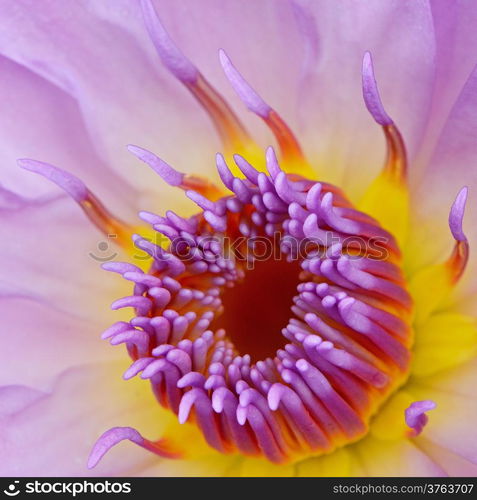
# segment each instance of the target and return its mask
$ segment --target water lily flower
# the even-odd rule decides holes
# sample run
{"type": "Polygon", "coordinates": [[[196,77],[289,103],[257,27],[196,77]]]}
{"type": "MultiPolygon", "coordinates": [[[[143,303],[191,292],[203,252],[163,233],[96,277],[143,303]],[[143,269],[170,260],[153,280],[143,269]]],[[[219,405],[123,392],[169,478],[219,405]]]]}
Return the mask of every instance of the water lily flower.
{"type": "Polygon", "coordinates": [[[1,138],[0,237],[1,377],[0,398],[1,474],[36,476],[87,475],[436,476],[477,475],[476,322],[475,243],[475,194],[477,158],[477,5],[470,2],[402,1],[200,0],[1,1],[0,38],[1,138]]]}

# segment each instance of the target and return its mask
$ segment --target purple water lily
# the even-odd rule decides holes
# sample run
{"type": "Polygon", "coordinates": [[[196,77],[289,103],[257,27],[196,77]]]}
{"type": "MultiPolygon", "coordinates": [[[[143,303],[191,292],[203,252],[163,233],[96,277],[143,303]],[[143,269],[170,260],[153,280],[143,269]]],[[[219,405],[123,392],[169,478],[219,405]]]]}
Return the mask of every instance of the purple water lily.
{"type": "Polygon", "coordinates": [[[403,1],[339,2],[294,0],[249,2],[211,0],[172,2],[164,0],[64,1],[1,0],[0,60],[2,168],[0,194],[2,272],[0,276],[1,337],[0,406],[3,475],[301,475],[440,476],[477,474],[476,400],[474,393],[476,348],[473,201],[477,159],[476,6],[442,1],[403,1]]]}

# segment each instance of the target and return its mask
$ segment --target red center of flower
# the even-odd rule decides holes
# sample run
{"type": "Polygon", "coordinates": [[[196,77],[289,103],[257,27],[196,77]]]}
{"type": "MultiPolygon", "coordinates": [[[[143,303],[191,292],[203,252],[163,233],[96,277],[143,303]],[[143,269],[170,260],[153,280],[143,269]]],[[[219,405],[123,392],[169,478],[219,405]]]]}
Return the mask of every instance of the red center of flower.
{"type": "MultiPolygon", "coordinates": [[[[283,258],[279,259],[269,258],[267,260],[260,260],[255,262],[252,270],[247,271],[242,281],[232,288],[225,289],[222,295],[223,312],[211,325],[211,329],[223,328],[239,353],[242,355],[249,354],[253,362],[274,356],[278,349],[283,349],[287,340],[279,333],[287,324],[290,317],[290,305],[298,290],[300,267],[298,261],[288,262],[283,258]]],[[[272,248],[266,247],[267,252],[272,248]]]]}

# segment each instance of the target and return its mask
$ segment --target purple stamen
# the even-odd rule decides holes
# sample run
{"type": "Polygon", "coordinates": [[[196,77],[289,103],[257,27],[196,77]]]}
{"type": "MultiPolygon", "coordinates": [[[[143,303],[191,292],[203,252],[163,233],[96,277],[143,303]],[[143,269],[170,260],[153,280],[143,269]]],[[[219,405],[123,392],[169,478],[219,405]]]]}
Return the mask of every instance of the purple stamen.
{"type": "Polygon", "coordinates": [[[18,165],[22,168],[39,174],[53,182],[70,195],[75,201],[80,202],[85,201],[88,197],[88,190],[82,181],[76,177],[61,169],[47,163],[29,159],[18,159],[18,165]]]}
{"type": "Polygon", "coordinates": [[[377,123],[383,126],[392,125],[393,121],[386,112],[382,104],[375,77],[372,59],[370,52],[366,52],[363,58],[362,71],[362,89],[364,101],[369,112],[377,123]]]}
{"type": "Polygon", "coordinates": [[[266,151],[266,161],[267,169],[269,173],[271,178],[275,180],[278,174],[280,174],[282,171],[279,165],[274,149],[270,146],[269,146],[266,151]]]}
{"type": "Polygon", "coordinates": [[[145,25],[152,41],[163,63],[180,81],[191,84],[196,82],[199,74],[197,68],[184,55],[172,40],[163,26],[158,17],[154,7],[150,0],[141,0],[141,4],[145,25]]]}
{"type": "Polygon", "coordinates": [[[124,440],[128,440],[146,449],[147,450],[167,458],[178,458],[179,454],[171,451],[166,444],[165,440],[160,440],[156,442],[152,442],[142,437],[138,431],[130,427],[114,427],[102,434],[95,444],[88,459],[87,467],[90,469],[94,468],[109,449],[124,440]]]}
{"type": "Polygon", "coordinates": [[[143,370],[155,360],[151,357],[144,357],[146,358],[141,358],[137,360],[124,372],[123,377],[124,380],[128,380],[139,374],[143,370]]]}
{"type": "Polygon", "coordinates": [[[257,185],[258,181],[258,176],[259,172],[249,163],[240,155],[236,154],[234,156],[234,160],[236,164],[240,169],[247,179],[253,184],[257,185]]]}
{"type": "Polygon", "coordinates": [[[118,333],[120,333],[130,329],[131,325],[130,324],[126,322],[120,321],[107,328],[101,335],[101,339],[105,340],[114,336],[118,333]]]}
{"type": "Polygon", "coordinates": [[[237,94],[249,110],[255,113],[263,118],[267,118],[271,110],[270,106],[266,103],[248,83],[235,67],[223,49],[219,49],[219,58],[223,69],[230,83],[237,94]]]}
{"type": "Polygon", "coordinates": [[[214,212],[218,211],[218,205],[212,202],[200,194],[195,191],[190,190],[186,191],[186,196],[199,206],[202,210],[214,212]]]}
{"type": "Polygon", "coordinates": [[[147,150],[134,145],[128,145],[127,149],[139,159],[149,165],[164,181],[172,186],[180,186],[183,184],[184,174],[178,172],[161,159],[154,154],[147,150]]]}
{"type": "Polygon", "coordinates": [[[405,411],[405,419],[406,423],[412,430],[413,435],[416,436],[420,434],[423,430],[428,421],[428,417],[425,412],[432,410],[436,408],[436,403],[430,400],[425,400],[413,402],[405,411]]]}
{"type": "Polygon", "coordinates": [[[135,272],[142,273],[142,271],[136,266],[132,264],[123,262],[107,262],[102,264],[101,265],[102,269],[109,271],[118,273],[123,275],[127,272],[135,272]]]}
{"type": "Polygon", "coordinates": [[[451,208],[449,216],[449,226],[453,236],[456,241],[468,241],[463,230],[462,226],[466,203],[467,199],[468,191],[468,187],[463,187],[459,192],[451,208]]]}
{"type": "Polygon", "coordinates": [[[127,439],[141,446],[143,446],[145,440],[138,431],[130,427],[116,427],[107,431],[99,438],[91,452],[88,461],[88,469],[94,468],[108,450],[120,442],[127,439]]]}
{"type": "Polygon", "coordinates": [[[216,153],[216,164],[219,175],[223,183],[228,189],[232,190],[232,186],[234,178],[233,174],[230,171],[223,157],[220,153],[216,153]]]}

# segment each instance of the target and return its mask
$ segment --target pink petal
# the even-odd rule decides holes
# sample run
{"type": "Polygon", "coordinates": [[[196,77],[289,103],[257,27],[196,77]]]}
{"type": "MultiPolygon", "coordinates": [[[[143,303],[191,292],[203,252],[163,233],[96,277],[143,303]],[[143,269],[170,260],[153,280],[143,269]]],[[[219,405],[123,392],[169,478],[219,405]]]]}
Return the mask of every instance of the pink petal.
{"type": "MultiPolygon", "coordinates": [[[[449,251],[449,242],[445,235],[445,206],[452,201],[453,196],[464,185],[469,186],[469,208],[464,230],[470,242],[471,253],[477,242],[477,231],[473,220],[472,200],[477,182],[476,166],[477,162],[477,150],[474,138],[477,132],[477,74],[475,55],[477,48],[477,38],[475,30],[477,19],[477,5],[471,2],[456,3],[451,10],[445,1],[432,2],[436,34],[438,61],[432,111],[425,140],[416,167],[420,172],[419,183],[416,187],[414,198],[417,202],[415,209],[415,226],[419,228],[414,236],[417,246],[426,246],[426,252],[429,260],[441,258],[444,253],[449,251]],[[433,244],[427,245],[430,240],[433,244]]],[[[466,272],[459,287],[456,303],[462,306],[462,310],[474,313],[477,299],[477,285],[475,281],[475,259],[471,258],[466,272]]]]}
{"type": "Polygon", "coordinates": [[[325,173],[334,183],[344,180],[347,190],[358,196],[383,165],[385,154],[383,133],[367,112],[361,93],[361,62],[366,51],[372,52],[376,77],[383,106],[400,129],[406,141],[411,158],[415,155],[424,133],[430,108],[435,68],[435,45],[432,13],[427,2],[382,2],[378,0],[340,4],[320,0],[315,2],[298,2],[304,39],[308,41],[308,58],[304,67],[303,84],[300,100],[302,127],[299,137],[304,138],[306,149],[313,162],[325,166],[325,173]]]}
{"type": "MultiPolygon", "coordinates": [[[[224,49],[258,93],[288,121],[294,126],[296,117],[295,109],[301,68],[304,55],[303,41],[295,17],[295,10],[292,2],[277,2],[273,0],[262,0],[258,2],[228,1],[214,0],[171,2],[167,0],[152,0],[162,22],[176,44],[213,85],[222,93],[257,136],[263,148],[268,146],[272,137],[256,118],[248,112],[224,79],[218,57],[218,48],[224,49]]],[[[97,16],[112,22],[133,34],[146,50],[152,44],[144,38],[145,31],[142,24],[130,21],[138,15],[135,7],[127,0],[111,1],[92,3],[91,8],[97,16]],[[121,9],[116,7],[119,2],[121,9]]],[[[156,63],[157,56],[152,59],[156,63]]],[[[164,156],[156,147],[157,152],[164,156]]]]}
{"type": "Polygon", "coordinates": [[[73,313],[82,319],[92,317],[91,307],[94,303],[96,319],[104,318],[103,312],[109,309],[109,303],[113,297],[117,297],[117,285],[121,282],[99,268],[101,263],[119,256],[119,250],[114,244],[115,239],[104,236],[91,224],[78,206],[65,195],[60,194],[55,198],[36,200],[28,200],[16,197],[16,203],[9,202],[3,209],[0,205],[1,220],[0,231],[0,241],[4,242],[0,247],[0,258],[4,264],[1,271],[0,290],[10,294],[14,293],[42,299],[58,309],[73,313]],[[100,244],[108,245],[106,249],[100,244]]]}
{"type": "Polygon", "coordinates": [[[477,465],[477,434],[474,423],[477,419],[477,399],[475,395],[475,386],[477,379],[477,363],[473,361],[458,369],[450,370],[444,374],[414,382],[409,389],[416,397],[424,399],[431,399],[436,402],[437,407],[429,417],[429,422],[422,433],[422,437],[472,463],[477,465]]]}
{"type": "Polygon", "coordinates": [[[159,460],[148,468],[141,471],[138,475],[144,477],[223,477],[240,475],[240,465],[243,461],[232,455],[226,455],[215,453],[208,454],[194,460],[187,459],[175,460],[159,460]]]}
{"type": "Polygon", "coordinates": [[[441,466],[450,476],[465,477],[477,477],[477,464],[472,463],[460,456],[445,448],[439,446],[424,437],[419,437],[417,443],[420,449],[433,459],[432,460],[441,466]]]}
{"type": "Polygon", "coordinates": [[[14,415],[41,398],[46,394],[44,392],[33,388],[22,385],[6,385],[4,386],[0,386],[0,418],[14,415]]]}
{"type": "Polygon", "coordinates": [[[99,158],[95,151],[95,146],[85,126],[78,103],[67,93],[20,65],[0,55],[0,94],[9,98],[3,98],[0,125],[1,146],[0,151],[0,183],[25,195],[38,195],[48,192],[58,192],[51,184],[19,169],[16,160],[20,157],[30,157],[52,162],[72,173],[76,173],[99,196],[120,215],[131,218],[135,215],[133,207],[134,191],[127,183],[113,175],[113,171],[99,158]]]}
{"type": "Polygon", "coordinates": [[[476,63],[475,56],[477,49],[477,38],[475,34],[475,24],[477,20],[477,5],[472,2],[455,2],[450,5],[444,0],[437,0],[430,3],[433,18],[436,44],[436,56],[437,60],[433,93],[433,103],[427,126],[426,137],[416,166],[420,169],[425,166],[449,115],[459,95],[476,63]]]}
{"type": "Polygon", "coordinates": [[[449,189],[460,184],[466,183],[466,177],[473,185],[477,180],[477,175],[473,166],[477,160],[477,147],[474,140],[477,129],[477,115],[475,111],[477,104],[477,65],[460,90],[443,127],[427,169],[423,183],[429,181],[434,177],[438,177],[433,181],[434,187],[443,187],[444,179],[451,183],[449,189]],[[453,174],[450,178],[448,174],[451,167],[453,174]]]}
{"type": "MultiPolygon", "coordinates": [[[[0,443],[3,458],[0,467],[0,474],[4,476],[84,476],[88,475],[111,476],[132,476],[155,463],[159,458],[136,446],[120,445],[91,472],[86,467],[88,457],[94,443],[104,430],[119,423],[141,428],[153,435],[160,431],[158,407],[149,391],[138,391],[138,386],[132,382],[123,382],[120,377],[120,371],[125,367],[110,363],[102,365],[87,365],[66,371],[58,378],[51,393],[36,394],[37,398],[26,402],[23,394],[27,389],[16,387],[16,393],[19,399],[16,412],[0,416],[0,443]],[[154,415],[157,421],[153,425],[154,415]]],[[[1,397],[8,393],[10,400],[15,400],[15,395],[10,387],[0,389],[1,397]]]]}
{"type": "MultiPolygon", "coordinates": [[[[455,193],[464,185],[469,186],[469,200],[471,202],[476,181],[475,166],[477,159],[477,151],[474,139],[477,128],[476,110],[476,85],[475,54],[477,50],[477,38],[475,34],[475,24],[477,20],[477,4],[470,2],[453,2],[451,9],[446,1],[439,0],[431,3],[435,29],[438,64],[436,68],[432,109],[429,117],[426,136],[413,169],[419,175],[414,175],[416,186],[413,199],[418,200],[414,209],[415,234],[413,236],[415,247],[426,245],[427,264],[449,252],[449,242],[445,235],[446,216],[445,207],[450,204],[455,193]],[[427,241],[432,241],[434,245],[428,245],[427,241]]],[[[472,257],[460,288],[463,296],[471,290],[476,291],[475,280],[470,279],[475,267],[472,257]]],[[[475,226],[469,216],[464,226],[472,249],[477,241],[475,226]]],[[[468,308],[471,312],[475,312],[475,296],[468,308]]]]}
{"type": "Polygon", "coordinates": [[[363,467],[364,475],[374,477],[436,477],[447,476],[446,471],[430,457],[410,441],[406,440],[392,441],[383,441],[370,437],[364,439],[352,449],[358,456],[363,467]]]}
{"type": "MultiPolygon", "coordinates": [[[[83,2],[65,2],[57,0],[41,6],[28,0],[21,0],[13,4],[6,3],[3,7],[0,32],[0,45],[2,53],[56,84],[76,99],[89,133],[94,139],[94,149],[103,162],[111,167],[125,180],[144,189],[162,185],[153,173],[141,167],[125,150],[126,143],[135,143],[160,153],[163,158],[181,170],[211,172],[214,168],[213,156],[219,146],[212,127],[196,102],[162,65],[148,37],[139,8],[139,2],[128,2],[132,7],[132,15],[125,15],[124,21],[142,33],[140,42],[125,30],[107,20],[102,20],[83,2]]],[[[110,2],[111,7],[120,10],[117,2],[110,2]]],[[[42,156],[38,159],[53,161],[57,159],[42,156]]],[[[25,156],[25,152],[18,151],[17,156],[25,156]]],[[[212,57],[217,58],[216,47],[212,57]]]]}
{"type": "MultiPolygon", "coordinates": [[[[435,259],[449,251],[450,245],[447,223],[447,211],[455,196],[464,185],[469,187],[469,215],[464,222],[464,231],[469,241],[471,250],[477,243],[477,226],[472,215],[473,199],[477,185],[477,143],[475,139],[477,133],[477,65],[459,95],[447,119],[424,173],[414,193],[414,199],[419,201],[415,206],[413,217],[415,245],[426,245],[426,254],[429,259],[435,259]],[[433,245],[427,245],[424,241],[433,241],[433,245]]],[[[475,266],[474,259],[471,259],[469,268],[464,277],[468,279],[471,275],[475,266]]],[[[466,288],[476,290],[477,284],[469,282],[466,288]]]]}
{"type": "MultiPolygon", "coordinates": [[[[0,384],[24,384],[41,388],[47,386],[58,373],[72,366],[84,363],[115,359],[121,359],[126,356],[124,349],[111,347],[108,343],[100,339],[100,333],[106,326],[105,322],[101,323],[100,318],[105,316],[101,311],[98,318],[91,320],[56,309],[54,305],[43,303],[32,297],[12,296],[0,295],[0,328],[2,332],[0,336],[0,384]]],[[[95,312],[91,305],[89,312],[94,319],[95,312]]]]}
{"type": "Polygon", "coordinates": [[[0,258],[3,264],[0,275],[0,359],[2,366],[0,382],[14,384],[22,383],[41,387],[62,370],[74,364],[120,356],[122,352],[109,348],[100,338],[101,331],[117,319],[110,309],[110,302],[119,295],[128,295],[130,288],[122,280],[100,269],[100,259],[119,253],[109,241],[106,251],[97,246],[106,239],[91,225],[82,212],[66,195],[40,200],[27,200],[0,188],[0,239],[3,243],[0,247],[0,258]]]}

